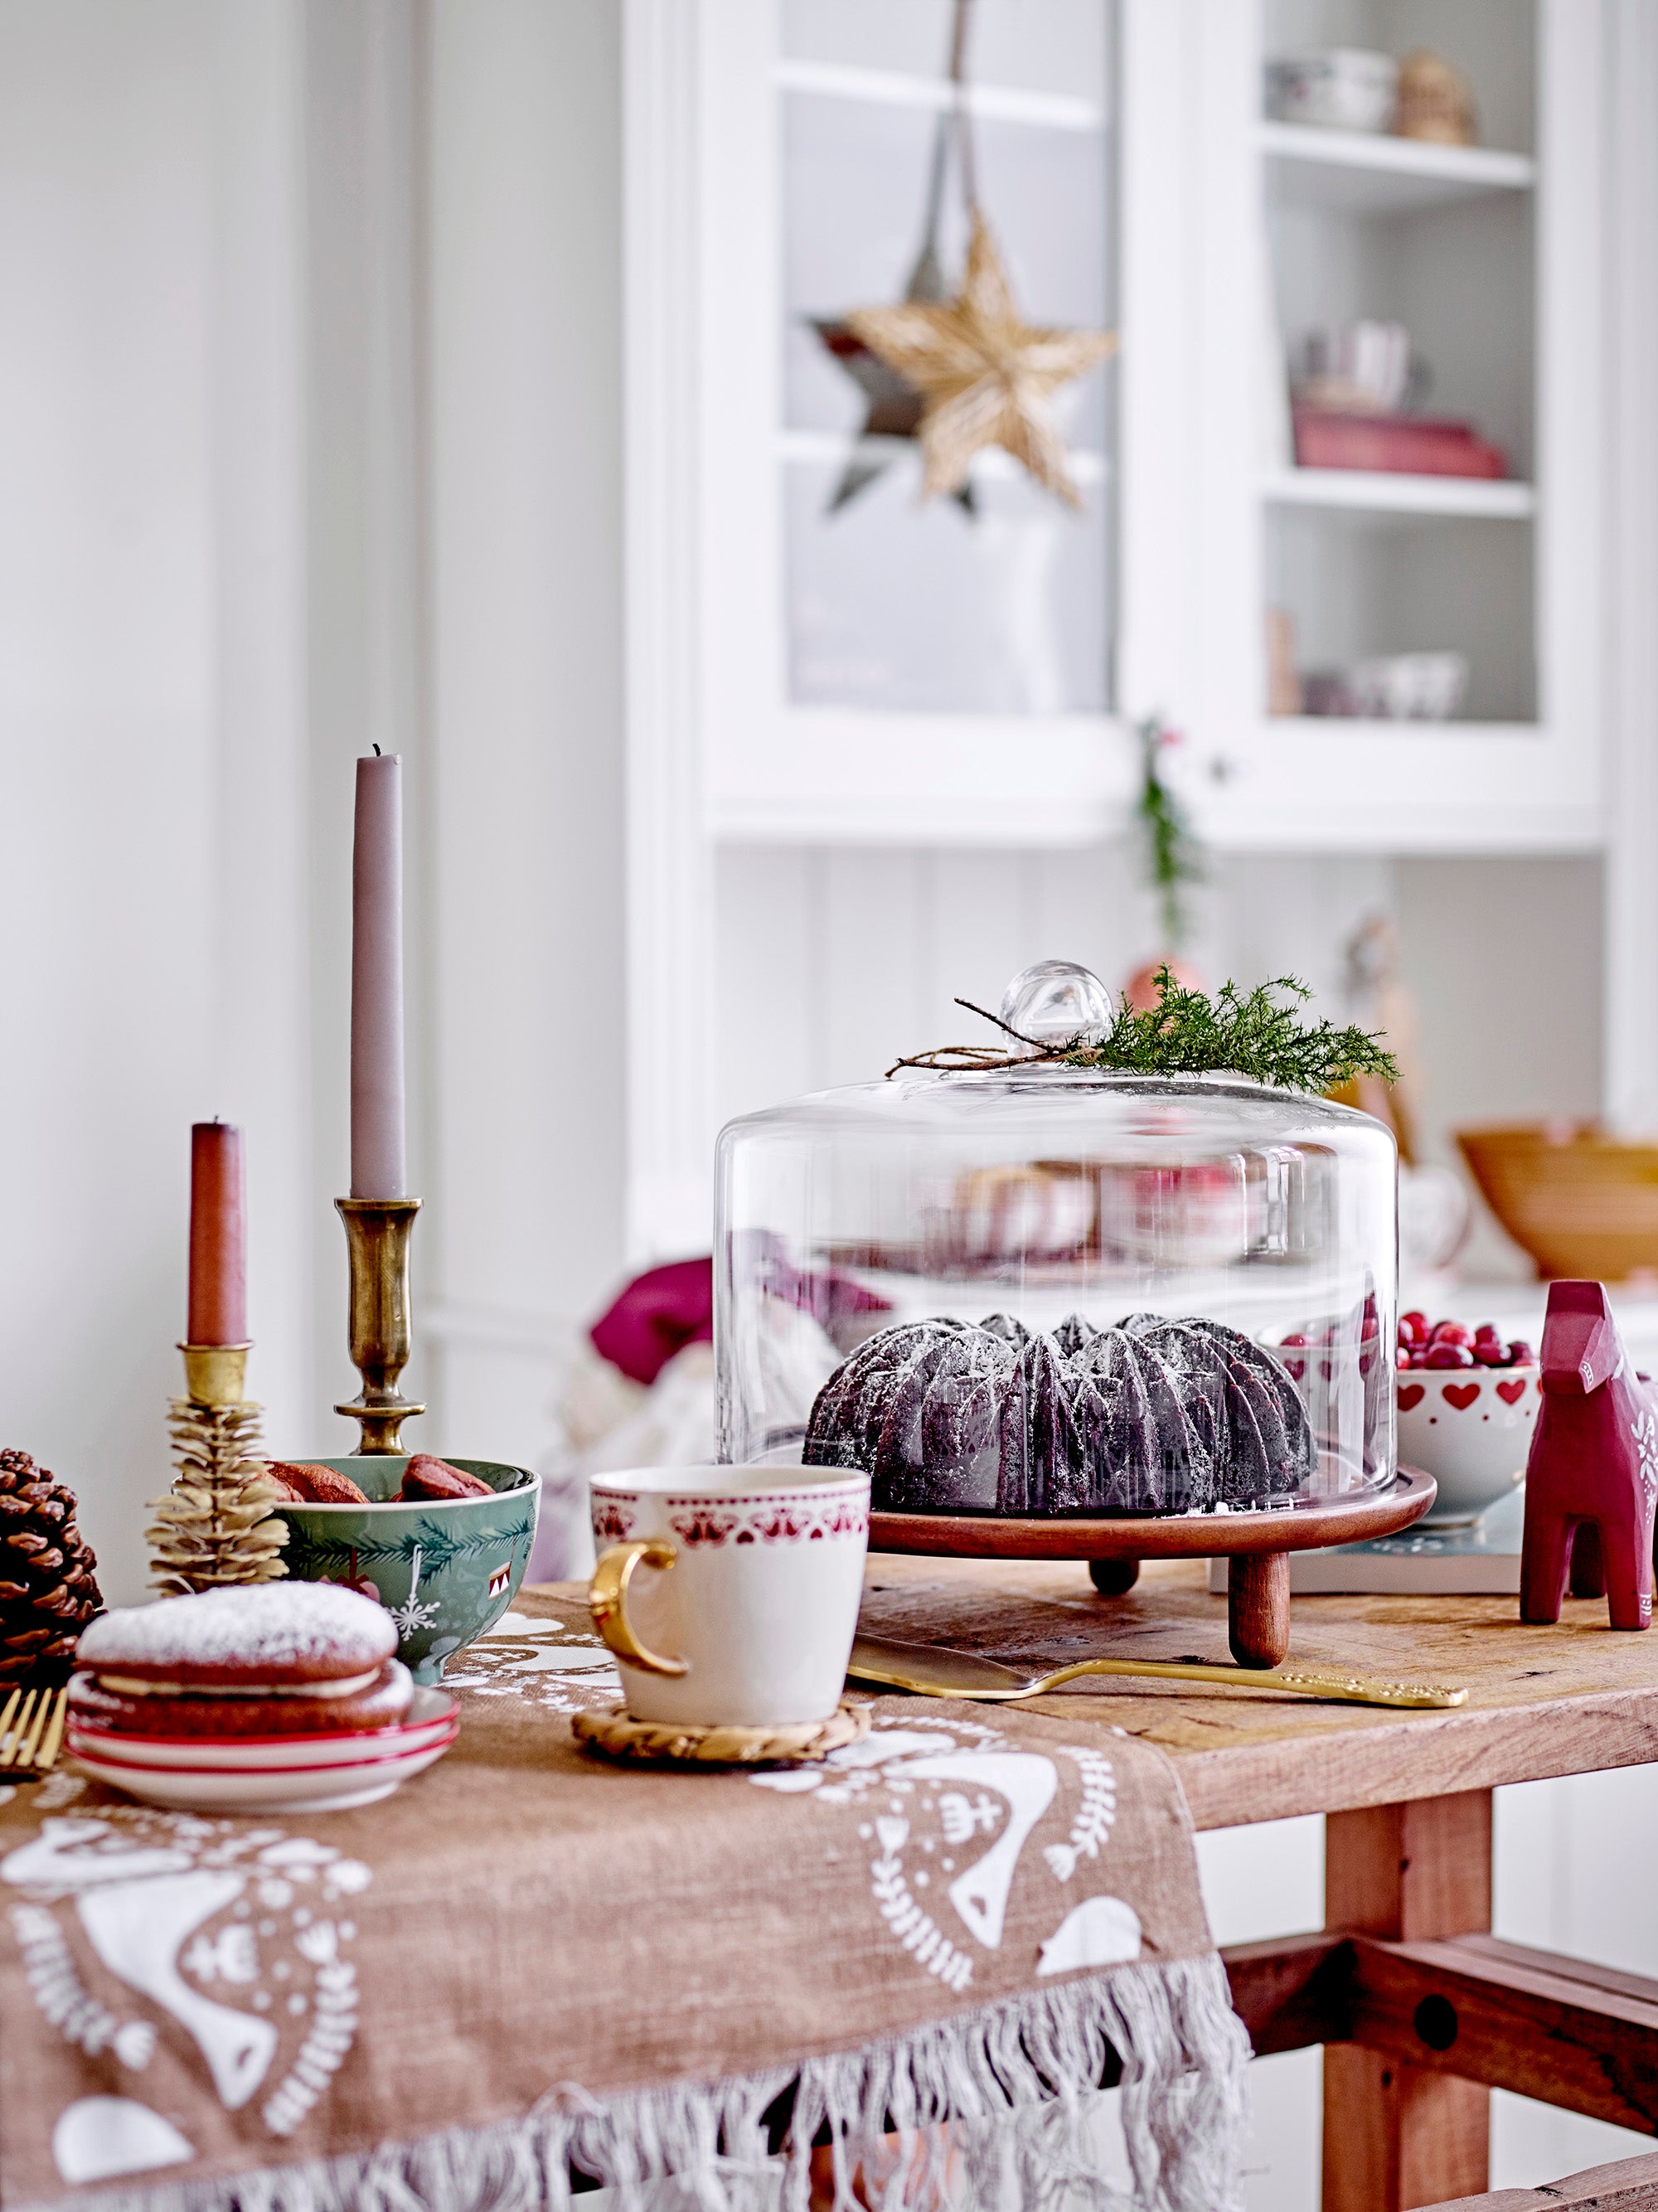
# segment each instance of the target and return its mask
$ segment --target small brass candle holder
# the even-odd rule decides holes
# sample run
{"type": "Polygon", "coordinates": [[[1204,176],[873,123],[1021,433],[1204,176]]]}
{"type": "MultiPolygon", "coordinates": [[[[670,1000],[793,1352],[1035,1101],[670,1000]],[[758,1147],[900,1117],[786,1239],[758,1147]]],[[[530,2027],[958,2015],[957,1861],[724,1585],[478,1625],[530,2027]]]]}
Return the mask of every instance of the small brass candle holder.
{"type": "Polygon", "coordinates": [[[361,1373],[362,1388],[355,1399],[336,1406],[336,1412],[357,1419],[362,1431],[354,1455],[399,1455],[406,1449],[400,1436],[403,1419],[425,1412],[425,1406],[404,1398],[396,1386],[411,1351],[409,1245],[415,1218],[422,1202],[417,1199],[384,1200],[344,1198],[335,1200],[347,1234],[349,1270],[349,1355],[361,1373]]]}
{"type": "Polygon", "coordinates": [[[244,1400],[246,1365],[252,1341],[234,1345],[194,1345],[182,1342],[178,1347],[184,1357],[187,1398],[200,1407],[222,1407],[241,1404],[244,1400]]]}

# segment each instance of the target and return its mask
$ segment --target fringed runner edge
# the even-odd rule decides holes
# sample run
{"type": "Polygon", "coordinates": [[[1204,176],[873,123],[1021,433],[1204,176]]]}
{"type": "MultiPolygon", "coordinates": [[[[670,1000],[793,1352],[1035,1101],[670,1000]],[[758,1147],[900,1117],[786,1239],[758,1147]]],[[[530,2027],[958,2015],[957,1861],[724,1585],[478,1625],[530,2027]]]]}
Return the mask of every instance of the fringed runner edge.
{"type": "Polygon", "coordinates": [[[342,2156],[190,2181],[76,2192],[49,2201],[53,2212],[572,2212],[571,2166],[621,2193],[623,2212],[641,2212],[650,2185],[673,2179],[704,2212],[777,2212],[779,2160],[768,2149],[766,2114],[793,2084],[794,2094],[780,2212],[808,2212],[810,2146],[826,2130],[832,2147],[836,2212],[862,2212],[852,2188],[856,2175],[883,2212],[1011,2203],[1029,2212],[1074,2203],[1112,2212],[1240,2212],[1248,2038],[1231,2007],[1224,1966],[1215,1955],[1119,1967],[800,2064],[710,2083],[675,2083],[599,2099],[563,2084],[522,2118],[342,2156]],[[1114,2054],[1121,2064],[1121,2114],[1133,2185],[1127,2198],[1096,2170],[1086,2138],[1084,2100],[1105,2079],[1114,2054]],[[884,2139],[901,2136],[896,2160],[884,2139]]]}

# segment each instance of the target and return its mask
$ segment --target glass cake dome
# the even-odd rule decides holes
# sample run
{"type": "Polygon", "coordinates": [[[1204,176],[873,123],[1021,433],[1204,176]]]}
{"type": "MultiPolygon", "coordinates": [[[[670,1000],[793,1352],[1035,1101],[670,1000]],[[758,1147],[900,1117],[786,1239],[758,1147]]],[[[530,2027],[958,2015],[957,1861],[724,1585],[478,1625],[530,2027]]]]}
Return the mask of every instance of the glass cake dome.
{"type": "MultiPolygon", "coordinates": [[[[719,1453],[723,1461],[859,1467],[870,1473],[877,1510],[1024,1516],[1147,1515],[1286,1507],[1383,1487],[1395,1474],[1396,1160],[1393,1135],[1376,1119],[1332,1102],[1230,1074],[1151,1076],[1040,1062],[964,1071],[902,1068],[889,1079],[823,1092],[732,1121],[719,1139],[715,1236],[719,1453]]],[[[1113,1012],[1107,993],[1089,971],[1054,961],[1014,979],[1000,1018],[1023,1038],[1060,1044],[1105,1030],[1113,1012]]]]}

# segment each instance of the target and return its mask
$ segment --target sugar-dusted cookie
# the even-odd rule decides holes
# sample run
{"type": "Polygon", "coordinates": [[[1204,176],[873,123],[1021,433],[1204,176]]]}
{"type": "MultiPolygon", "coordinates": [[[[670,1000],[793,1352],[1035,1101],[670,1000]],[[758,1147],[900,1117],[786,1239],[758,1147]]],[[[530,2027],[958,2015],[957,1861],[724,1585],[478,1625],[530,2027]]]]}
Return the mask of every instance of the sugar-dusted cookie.
{"type": "Polygon", "coordinates": [[[228,1687],[285,1688],[361,1678],[372,1680],[397,1650],[398,1629],[386,1608],[355,1591],[328,1583],[284,1579],[252,1587],[228,1588],[160,1600],[149,1605],[108,1612],[83,1632],[76,1649],[77,1666],[103,1676],[159,1682],[208,1692],[228,1687]]]}

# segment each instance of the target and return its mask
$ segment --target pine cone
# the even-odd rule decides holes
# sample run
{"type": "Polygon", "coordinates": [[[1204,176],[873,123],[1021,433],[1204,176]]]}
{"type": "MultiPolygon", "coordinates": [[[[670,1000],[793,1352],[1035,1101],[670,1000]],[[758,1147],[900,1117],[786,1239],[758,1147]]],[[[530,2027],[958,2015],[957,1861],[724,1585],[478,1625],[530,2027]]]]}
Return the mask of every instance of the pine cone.
{"type": "Polygon", "coordinates": [[[76,1528],[75,1496],[20,1449],[0,1449],[0,1685],[43,1675],[60,1681],[70,1674],[80,1632],[104,1607],[95,1577],[95,1557],[76,1528]]]}

